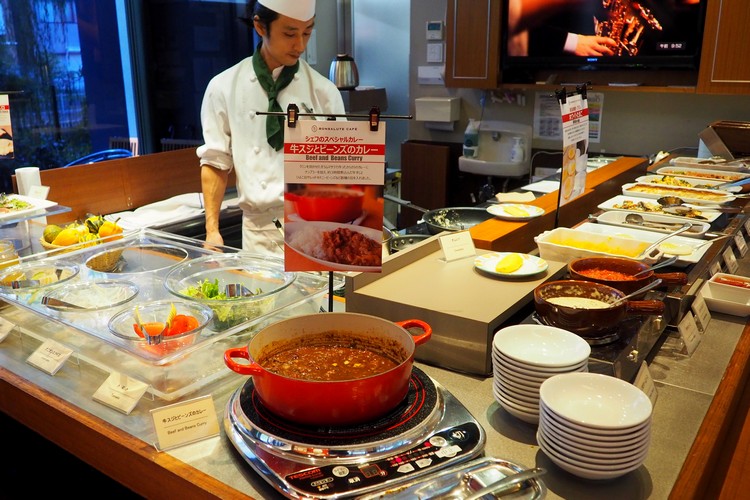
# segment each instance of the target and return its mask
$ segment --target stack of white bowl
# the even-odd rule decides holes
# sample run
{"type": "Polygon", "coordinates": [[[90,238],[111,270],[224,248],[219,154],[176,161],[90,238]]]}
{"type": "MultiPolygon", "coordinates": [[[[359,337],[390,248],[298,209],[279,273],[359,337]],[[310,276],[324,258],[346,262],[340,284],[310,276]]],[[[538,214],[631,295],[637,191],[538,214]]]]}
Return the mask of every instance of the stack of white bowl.
{"type": "Polygon", "coordinates": [[[652,405],[647,395],[638,388],[624,381],[611,376],[592,373],[570,373],[549,378],[540,386],[540,415],[537,439],[540,447],[553,463],[574,475],[588,479],[613,479],[640,467],[646,458],[650,444],[652,405]]]}
{"type": "Polygon", "coordinates": [[[512,415],[528,423],[537,423],[539,419],[539,390],[542,383],[550,377],[564,373],[588,371],[588,361],[591,351],[589,344],[579,336],[568,331],[554,327],[535,324],[523,324],[502,328],[494,335],[492,353],[494,378],[493,393],[496,401],[512,415]]]}

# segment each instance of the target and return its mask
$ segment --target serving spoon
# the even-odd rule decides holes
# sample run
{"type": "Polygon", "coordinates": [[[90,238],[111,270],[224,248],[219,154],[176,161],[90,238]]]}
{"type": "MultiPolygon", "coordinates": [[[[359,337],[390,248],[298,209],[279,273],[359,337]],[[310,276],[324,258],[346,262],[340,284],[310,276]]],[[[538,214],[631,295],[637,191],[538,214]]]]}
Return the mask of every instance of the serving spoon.
{"type": "MultiPolygon", "coordinates": [[[[664,229],[672,229],[681,227],[684,224],[679,222],[672,223],[666,222],[646,221],[642,215],[635,213],[628,213],[625,218],[625,222],[631,224],[649,228],[664,229]]],[[[697,225],[691,224],[687,231],[688,232],[701,232],[701,227],[697,225]]]]}
{"type": "Polygon", "coordinates": [[[678,255],[673,256],[668,258],[663,261],[648,267],[645,269],[633,275],[633,277],[637,277],[650,271],[668,266],[672,264],[678,260],[678,255]]]}
{"type": "MultiPolygon", "coordinates": [[[[657,199],[657,201],[662,207],[667,208],[683,207],[687,209],[692,207],[687,206],[682,198],[675,196],[665,196],[657,199]]],[[[744,210],[739,207],[727,207],[711,204],[693,203],[694,205],[698,205],[710,210],[717,211],[724,213],[740,213],[744,210]]]]}
{"type": "Polygon", "coordinates": [[[610,308],[616,306],[628,299],[643,293],[654,288],[658,286],[662,283],[662,279],[657,278],[646,285],[635,291],[618,299],[610,304],[610,308]]]}

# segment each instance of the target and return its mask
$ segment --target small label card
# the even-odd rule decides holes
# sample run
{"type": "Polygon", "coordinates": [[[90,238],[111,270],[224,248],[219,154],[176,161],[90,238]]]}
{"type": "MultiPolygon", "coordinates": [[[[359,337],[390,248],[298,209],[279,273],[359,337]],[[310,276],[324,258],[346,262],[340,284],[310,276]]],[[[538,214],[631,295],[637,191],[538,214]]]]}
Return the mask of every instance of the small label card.
{"type": "Polygon", "coordinates": [[[748,251],[748,247],[745,239],[742,233],[739,232],[735,235],[734,240],[740,253],[740,257],[744,257],[748,251]]]}
{"type": "Polygon", "coordinates": [[[747,218],[744,224],[745,231],[749,234],[747,235],[750,236],[750,217],[747,218]]]}
{"type": "Polygon", "coordinates": [[[13,323],[3,318],[0,318],[0,342],[5,340],[16,325],[13,323]]]}
{"type": "Polygon", "coordinates": [[[476,256],[476,250],[469,230],[452,232],[444,236],[439,237],[439,241],[444,257],[447,262],[464,258],[476,256]]]}
{"type": "Polygon", "coordinates": [[[678,331],[684,343],[685,351],[688,356],[691,356],[700,342],[702,338],[694,318],[692,312],[688,311],[678,325],[678,331]]]}
{"type": "Polygon", "coordinates": [[[27,362],[32,365],[53,376],[62,366],[72,354],[72,350],[53,341],[49,340],[40,345],[27,359],[27,362]]]}
{"type": "Polygon", "coordinates": [[[31,198],[38,199],[46,200],[49,193],[50,187],[48,186],[43,186],[39,185],[37,186],[31,186],[28,191],[27,196],[31,198]]]}
{"type": "Polygon", "coordinates": [[[126,414],[130,414],[146,391],[149,385],[128,377],[123,374],[112,372],[109,376],[93,395],[93,399],[126,414]]]}
{"type": "Polygon", "coordinates": [[[158,441],[158,449],[166,450],[215,436],[219,434],[219,425],[213,400],[211,394],[199,398],[151,410],[152,418],[158,441]]]}
{"type": "Polygon", "coordinates": [[[700,331],[704,334],[711,319],[711,315],[704,298],[702,294],[696,294],[695,298],[691,305],[691,309],[694,315],[694,318],[700,331]]]}
{"type": "Polygon", "coordinates": [[[733,252],[731,246],[725,249],[722,255],[729,274],[735,274],[739,267],[736,257],[733,252]]]}
{"type": "Polygon", "coordinates": [[[642,390],[649,398],[654,407],[658,397],[658,393],[652,377],[649,370],[647,363],[643,361],[633,383],[634,386],[642,390]]]}
{"type": "Polygon", "coordinates": [[[721,264],[718,260],[713,262],[713,263],[710,267],[711,274],[714,275],[722,272],[721,264]]]}

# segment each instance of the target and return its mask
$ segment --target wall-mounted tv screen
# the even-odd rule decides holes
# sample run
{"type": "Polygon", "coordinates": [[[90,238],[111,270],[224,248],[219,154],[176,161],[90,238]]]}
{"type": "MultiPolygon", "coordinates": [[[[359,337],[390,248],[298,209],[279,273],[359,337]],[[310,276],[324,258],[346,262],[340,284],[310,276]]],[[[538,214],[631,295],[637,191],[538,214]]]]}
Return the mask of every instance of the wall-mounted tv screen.
{"type": "Polygon", "coordinates": [[[530,70],[557,69],[579,70],[662,69],[696,69],[699,61],[706,0],[503,0],[504,28],[503,32],[502,65],[504,72],[518,70],[520,75],[530,70]]]}

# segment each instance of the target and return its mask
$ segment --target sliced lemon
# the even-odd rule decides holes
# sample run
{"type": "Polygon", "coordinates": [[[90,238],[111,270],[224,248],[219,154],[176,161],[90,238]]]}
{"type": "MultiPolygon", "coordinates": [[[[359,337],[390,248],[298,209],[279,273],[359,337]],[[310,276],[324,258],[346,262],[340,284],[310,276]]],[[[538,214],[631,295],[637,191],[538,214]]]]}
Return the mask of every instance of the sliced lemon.
{"type": "Polygon", "coordinates": [[[514,272],[521,268],[524,262],[520,254],[516,253],[510,253],[502,258],[498,261],[495,267],[496,272],[506,274],[514,272]]]}

